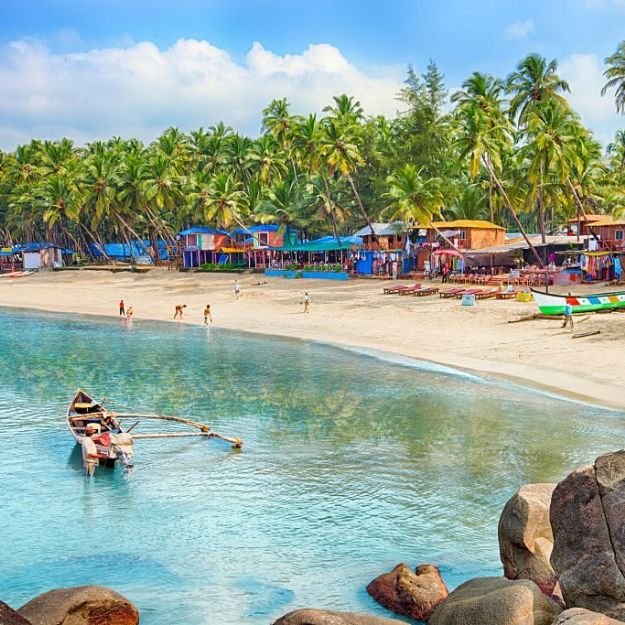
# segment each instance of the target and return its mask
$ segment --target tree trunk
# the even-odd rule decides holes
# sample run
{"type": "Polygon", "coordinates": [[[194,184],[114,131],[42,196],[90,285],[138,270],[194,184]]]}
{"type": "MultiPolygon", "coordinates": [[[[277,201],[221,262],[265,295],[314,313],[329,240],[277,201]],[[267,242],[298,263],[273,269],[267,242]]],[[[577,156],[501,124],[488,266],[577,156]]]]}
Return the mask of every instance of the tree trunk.
{"type": "Polygon", "coordinates": [[[329,214],[331,219],[333,231],[336,240],[340,245],[340,241],[336,219],[333,208],[331,204],[331,197],[329,185],[325,175],[321,175],[326,193],[327,200],[329,204],[329,214]]]}
{"type": "Polygon", "coordinates": [[[361,212],[365,220],[371,231],[373,241],[377,241],[377,236],[374,229],[371,221],[366,211],[351,175],[347,174],[347,178],[349,182],[355,196],[361,212]]]}
{"type": "Polygon", "coordinates": [[[483,157],[483,161],[490,173],[497,187],[501,193],[506,203],[507,207],[519,229],[519,230],[532,252],[538,262],[539,267],[543,268],[544,264],[536,249],[529,239],[528,236],[511,204],[506,192],[487,159],[483,157]]]}
{"type": "MultiPolygon", "coordinates": [[[[567,182],[572,192],[578,208],[578,212],[580,211],[586,222],[587,216],[584,207],[570,178],[571,177],[567,177],[567,182]]],[[[599,240],[596,234],[592,228],[589,228],[591,233],[595,240],[599,243],[599,240]]],[[[578,238],[579,236],[580,226],[580,222],[578,217],[578,238]]]]}
{"type": "Polygon", "coordinates": [[[544,207],[543,182],[543,167],[541,163],[540,174],[540,180],[538,192],[539,222],[539,226],[541,237],[542,245],[546,244],[545,212],[544,207]]]}

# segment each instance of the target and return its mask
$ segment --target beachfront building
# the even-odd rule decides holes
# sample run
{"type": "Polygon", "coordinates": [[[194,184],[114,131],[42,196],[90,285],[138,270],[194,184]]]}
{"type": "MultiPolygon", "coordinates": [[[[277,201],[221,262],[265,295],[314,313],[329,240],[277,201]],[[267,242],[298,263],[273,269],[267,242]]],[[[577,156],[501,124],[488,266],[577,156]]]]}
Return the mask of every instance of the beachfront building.
{"type": "Polygon", "coordinates": [[[184,269],[198,268],[205,264],[231,262],[227,259],[232,257],[233,251],[242,254],[243,250],[237,249],[233,243],[229,233],[225,231],[206,226],[187,228],[179,233],[183,265],[184,269]]]}
{"type": "Polygon", "coordinates": [[[298,232],[292,227],[275,224],[259,224],[248,227],[240,227],[229,233],[234,247],[244,249],[248,267],[254,267],[265,268],[271,265],[272,260],[277,258],[273,251],[285,245],[293,245],[297,244],[298,232]]]}
{"type": "Polygon", "coordinates": [[[356,275],[371,275],[383,277],[395,277],[409,270],[409,266],[406,262],[408,255],[407,247],[408,237],[408,232],[405,224],[400,222],[390,223],[372,223],[372,228],[367,225],[352,235],[362,239],[362,244],[350,257],[350,271],[356,275]]]}
{"type": "Polygon", "coordinates": [[[444,268],[450,271],[464,271],[464,256],[465,252],[501,245],[505,243],[505,229],[491,222],[479,220],[457,220],[446,222],[433,222],[427,225],[418,225],[410,227],[410,249],[412,260],[412,271],[425,271],[442,272],[444,268]]]}
{"type": "Polygon", "coordinates": [[[13,246],[8,246],[6,247],[0,247],[0,272],[10,272],[14,271],[18,268],[21,267],[21,263],[16,255],[13,250],[13,246]]]}
{"type": "Polygon", "coordinates": [[[35,270],[60,268],[66,265],[66,261],[71,261],[74,251],[50,242],[32,242],[16,245],[13,249],[13,253],[22,256],[22,268],[25,270],[35,270]]]}

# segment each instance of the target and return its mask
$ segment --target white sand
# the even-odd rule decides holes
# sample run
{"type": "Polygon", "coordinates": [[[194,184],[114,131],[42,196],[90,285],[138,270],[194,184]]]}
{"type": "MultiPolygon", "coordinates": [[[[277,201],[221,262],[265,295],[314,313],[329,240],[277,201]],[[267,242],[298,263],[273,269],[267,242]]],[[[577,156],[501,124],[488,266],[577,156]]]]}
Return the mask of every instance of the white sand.
{"type": "MultiPolygon", "coordinates": [[[[526,384],[552,390],[566,396],[625,409],[625,314],[589,315],[583,320],[576,318],[576,332],[600,330],[601,334],[572,340],[570,330],[562,330],[560,320],[535,320],[512,324],[507,321],[538,311],[535,304],[512,301],[486,300],[477,302],[475,307],[461,307],[457,299],[423,298],[382,294],[383,287],[394,284],[388,281],[356,280],[344,282],[266,278],[261,274],[232,275],[170,272],[155,269],[146,274],[118,273],[88,271],[44,272],[21,278],[0,278],[0,305],[52,311],[117,316],[119,299],[134,307],[134,324],[140,324],[142,319],[173,320],[174,305],[186,304],[184,323],[202,324],[204,304],[210,303],[215,327],[277,335],[383,351],[427,360],[464,369],[510,378],[526,384]],[[304,314],[301,303],[305,289],[311,296],[310,314],[304,314]],[[241,297],[236,301],[233,289],[235,277],[241,285],[241,297]],[[267,284],[257,285],[258,280],[267,280],[267,284]]],[[[596,287],[576,287],[576,292],[598,291],[596,287]]]]}

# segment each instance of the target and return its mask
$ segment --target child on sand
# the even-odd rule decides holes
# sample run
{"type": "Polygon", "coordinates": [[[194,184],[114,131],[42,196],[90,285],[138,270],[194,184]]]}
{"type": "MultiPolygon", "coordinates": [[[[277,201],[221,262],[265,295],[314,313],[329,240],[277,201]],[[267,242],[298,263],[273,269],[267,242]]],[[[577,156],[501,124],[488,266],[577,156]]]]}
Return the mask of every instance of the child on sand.
{"type": "Polygon", "coordinates": [[[234,290],[235,299],[239,299],[240,293],[240,286],[237,279],[236,281],[235,279],[234,290]]]}
{"type": "Polygon", "coordinates": [[[304,295],[302,303],[304,307],[303,312],[305,313],[309,313],[310,296],[309,296],[308,292],[305,292],[304,295]]]}
{"type": "Polygon", "coordinates": [[[210,304],[207,304],[204,310],[204,325],[207,326],[210,319],[211,324],[213,321],[212,317],[210,304]]]}
{"type": "Polygon", "coordinates": [[[185,303],[185,305],[177,305],[175,306],[175,310],[174,319],[180,318],[181,319],[183,318],[183,314],[184,310],[187,307],[185,303]]]}

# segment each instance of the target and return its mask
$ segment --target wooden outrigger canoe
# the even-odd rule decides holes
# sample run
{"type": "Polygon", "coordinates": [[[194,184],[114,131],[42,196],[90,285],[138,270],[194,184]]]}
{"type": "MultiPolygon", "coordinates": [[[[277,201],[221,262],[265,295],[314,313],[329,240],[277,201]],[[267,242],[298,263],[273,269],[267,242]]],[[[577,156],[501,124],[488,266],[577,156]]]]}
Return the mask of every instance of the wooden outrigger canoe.
{"type": "Polygon", "coordinates": [[[120,460],[124,466],[131,466],[134,440],[156,438],[200,437],[221,439],[232,444],[232,448],[239,449],[244,445],[242,439],[225,436],[213,431],[208,425],[189,419],[175,416],[135,413],[114,413],[106,409],[101,402],[96,401],[82,389],[78,389],[67,410],[67,424],[76,443],[81,445],[83,440],[86,427],[89,423],[96,426],[97,434],[93,437],[101,463],[113,468],[116,460],[120,460]],[[197,431],[129,434],[143,419],[173,422],[193,428],[197,431]],[[137,421],[126,430],[122,429],[122,421],[120,417],[137,419],[137,421]]]}
{"type": "Polygon", "coordinates": [[[81,389],[78,389],[67,410],[67,423],[73,438],[77,444],[82,445],[85,429],[88,424],[95,426],[97,432],[93,439],[97,448],[100,464],[104,464],[109,467],[113,467],[117,459],[121,459],[125,465],[129,465],[132,458],[133,446],[132,436],[124,432],[119,421],[102,405],[81,389]]]}
{"type": "Polygon", "coordinates": [[[560,295],[547,293],[533,289],[531,289],[532,293],[541,313],[547,315],[560,315],[564,314],[566,304],[570,304],[573,309],[573,313],[582,313],[625,308],[625,291],[584,295],[560,295]]]}

